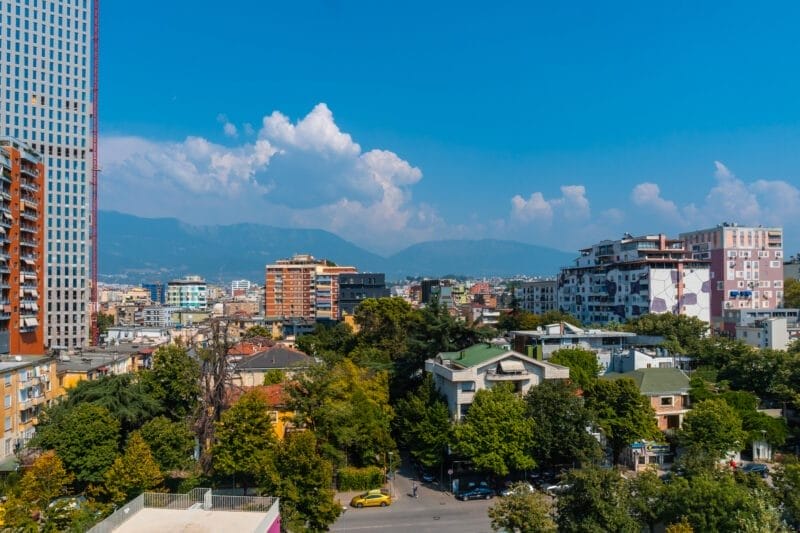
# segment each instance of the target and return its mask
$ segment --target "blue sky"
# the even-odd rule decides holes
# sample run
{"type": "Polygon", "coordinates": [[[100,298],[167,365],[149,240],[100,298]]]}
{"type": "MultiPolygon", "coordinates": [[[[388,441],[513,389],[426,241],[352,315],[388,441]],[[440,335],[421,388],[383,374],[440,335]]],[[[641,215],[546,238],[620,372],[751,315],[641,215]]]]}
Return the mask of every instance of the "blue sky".
{"type": "Polygon", "coordinates": [[[677,232],[727,221],[784,225],[788,253],[800,252],[800,105],[800,44],[796,31],[800,3],[772,3],[765,7],[743,2],[516,3],[503,5],[463,2],[229,2],[104,2],[101,18],[101,207],[147,216],[173,216],[192,223],[262,222],[275,225],[325,228],[377,252],[390,252],[417,240],[485,237],[508,238],[571,250],[623,233],[677,232]]]}

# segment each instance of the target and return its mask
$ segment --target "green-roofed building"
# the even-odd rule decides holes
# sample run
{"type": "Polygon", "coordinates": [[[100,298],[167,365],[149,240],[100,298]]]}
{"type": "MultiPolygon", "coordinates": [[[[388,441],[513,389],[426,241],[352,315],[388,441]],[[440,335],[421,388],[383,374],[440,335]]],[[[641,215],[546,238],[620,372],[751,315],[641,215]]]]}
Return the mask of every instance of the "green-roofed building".
{"type": "Polygon", "coordinates": [[[436,387],[447,399],[451,417],[455,420],[460,420],[465,414],[478,390],[491,388],[495,383],[512,383],[518,393],[523,394],[546,379],[569,379],[569,369],[563,366],[535,359],[514,351],[506,344],[480,343],[456,352],[443,352],[426,361],[426,371],[432,374],[436,387]]]}
{"type": "Polygon", "coordinates": [[[646,368],[623,373],[610,372],[603,375],[600,379],[615,379],[628,378],[633,380],[637,385],[641,393],[649,398],[652,406],[656,413],[658,425],[661,430],[678,429],[682,426],[683,418],[690,408],[690,400],[689,396],[690,386],[689,378],[682,370],[675,368],[646,368]]]}

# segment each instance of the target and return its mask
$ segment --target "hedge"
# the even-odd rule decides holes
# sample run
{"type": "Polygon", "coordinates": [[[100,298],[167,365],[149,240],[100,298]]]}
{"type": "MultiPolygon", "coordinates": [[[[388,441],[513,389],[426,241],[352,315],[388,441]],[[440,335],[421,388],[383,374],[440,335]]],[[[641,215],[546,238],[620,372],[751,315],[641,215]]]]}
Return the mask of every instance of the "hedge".
{"type": "Polygon", "coordinates": [[[348,467],[341,468],[338,473],[338,488],[341,491],[356,490],[369,490],[381,487],[384,481],[383,471],[378,467],[374,466],[364,468],[348,467]]]}

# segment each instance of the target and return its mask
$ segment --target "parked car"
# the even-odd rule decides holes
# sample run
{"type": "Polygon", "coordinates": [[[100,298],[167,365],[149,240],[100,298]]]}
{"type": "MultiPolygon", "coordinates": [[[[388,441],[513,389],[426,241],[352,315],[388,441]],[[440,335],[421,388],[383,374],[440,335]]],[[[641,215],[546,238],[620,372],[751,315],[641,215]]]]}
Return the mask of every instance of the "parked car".
{"type": "Polygon", "coordinates": [[[494,491],[488,487],[482,486],[477,486],[465,490],[460,492],[455,497],[463,501],[479,499],[490,499],[494,497],[494,491]]]}
{"type": "Polygon", "coordinates": [[[434,483],[436,480],[436,475],[435,477],[432,473],[423,470],[420,475],[421,480],[426,483],[434,483]]]}
{"type": "Polygon", "coordinates": [[[759,475],[763,478],[766,478],[769,474],[769,470],[767,465],[759,463],[749,463],[742,467],[740,471],[747,473],[751,473],[759,475]]]}
{"type": "Polygon", "coordinates": [[[554,484],[546,487],[545,490],[548,493],[552,495],[557,495],[562,493],[570,489],[571,485],[563,483],[557,483],[559,484],[554,484]]]}
{"type": "Polygon", "coordinates": [[[501,496],[510,496],[516,494],[519,489],[523,493],[530,493],[534,492],[534,487],[530,483],[524,482],[516,482],[518,483],[513,483],[501,491],[501,496]]]}
{"type": "Polygon", "coordinates": [[[374,489],[356,496],[351,501],[349,506],[357,508],[381,506],[384,507],[391,505],[392,501],[391,497],[385,489],[374,489]]]}

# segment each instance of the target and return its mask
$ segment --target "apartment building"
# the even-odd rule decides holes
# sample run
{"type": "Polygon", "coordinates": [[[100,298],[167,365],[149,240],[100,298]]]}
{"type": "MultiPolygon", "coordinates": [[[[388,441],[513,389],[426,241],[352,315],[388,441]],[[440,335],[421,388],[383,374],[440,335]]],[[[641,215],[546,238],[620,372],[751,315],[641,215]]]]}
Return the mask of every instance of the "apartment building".
{"type": "Polygon", "coordinates": [[[339,276],[343,274],[356,274],[357,268],[349,266],[338,266],[326,260],[319,260],[308,254],[298,254],[289,259],[282,259],[266,266],[265,295],[265,317],[293,318],[309,320],[337,320],[339,316],[339,276]]]}
{"type": "Polygon", "coordinates": [[[53,357],[35,356],[17,356],[0,356],[0,374],[2,378],[3,412],[3,424],[2,445],[0,449],[0,462],[11,458],[17,449],[25,444],[35,434],[35,425],[42,408],[48,405],[64,392],[58,385],[56,361],[53,357]]]}
{"type": "Polygon", "coordinates": [[[0,138],[0,306],[0,353],[10,353],[24,355],[41,355],[45,353],[44,318],[44,220],[44,168],[40,156],[18,141],[0,138]]]}
{"type": "Polygon", "coordinates": [[[91,39],[93,2],[89,0],[0,0],[0,25],[3,29],[0,58],[0,135],[16,139],[41,154],[46,172],[45,180],[47,200],[46,211],[38,215],[45,218],[46,242],[45,345],[52,347],[75,347],[84,345],[89,341],[90,256],[94,244],[90,242],[91,154],[91,39]]]}
{"type": "Polygon", "coordinates": [[[771,309],[781,307],[783,300],[783,229],[778,227],[746,227],[731,223],[724,223],[712,228],[684,233],[679,236],[696,259],[710,262],[711,325],[714,330],[735,334],[735,330],[725,326],[724,311],[730,309],[771,309]]]}
{"type": "Polygon", "coordinates": [[[166,305],[170,307],[176,307],[180,309],[205,310],[208,308],[207,287],[206,281],[200,276],[184,276],[186,277],[168,282],[167,286],[166,301],[166,305]]]}
{"type": "Polygon", "coordinates": [[[514,290],[514,295],[519,303],[520,309],[537,314],[541,314],[557,309],[557,279],[543,279],[519,283],[514,290]]]}
{"type": "Polygon", "coordinates": [[[708,322],[710,309],[709,264],[707,259],[694,257],[681,240],[669,239],[664,234],[633,237],[627,233],[621,240],[606,240],[581,250],[574,266],[561,269],[558,279],[558,307],[588,324],[604,324],[624,321],[649,313],[671,313],[692,316],[708,322]]]}
{"type": "Polygon", "coordinates": [[[353,315],[355,310],[364,299],[387,297],[390,295],[389,290],[386,286],[384,273],[348,273],[339,275],[339,302],[338,306],[339,310],[338,317],[340,320],[344,314],[353,315]]]}

